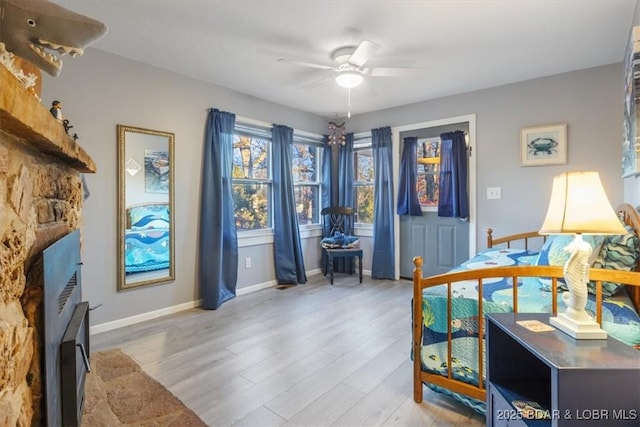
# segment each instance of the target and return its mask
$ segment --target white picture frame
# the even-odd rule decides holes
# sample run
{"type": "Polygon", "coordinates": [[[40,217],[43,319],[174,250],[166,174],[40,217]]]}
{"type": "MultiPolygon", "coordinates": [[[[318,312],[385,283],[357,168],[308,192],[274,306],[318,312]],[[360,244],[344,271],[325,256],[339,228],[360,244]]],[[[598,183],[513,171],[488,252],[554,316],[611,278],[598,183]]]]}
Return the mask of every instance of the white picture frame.
{"type": "Polygon", "coordinates": [[[521,166],[539,166],[567,164],[567,124],[562,124],[546,125],[522,128],[520,142],[521,166]]]}

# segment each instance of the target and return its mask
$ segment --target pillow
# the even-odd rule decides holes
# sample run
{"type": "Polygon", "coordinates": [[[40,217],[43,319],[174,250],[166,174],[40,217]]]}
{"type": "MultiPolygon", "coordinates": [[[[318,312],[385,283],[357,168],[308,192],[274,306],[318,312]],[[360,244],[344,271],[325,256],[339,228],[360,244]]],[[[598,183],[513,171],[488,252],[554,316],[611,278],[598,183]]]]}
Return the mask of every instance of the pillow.
{"type": "MultiPolygon", "coordinates": [[[[541,249],[536,262],[536,265],[542,265],[563,266],[570,257],[570,253],[563,250],[574,239],[574,235],[552,235],[547,238],[545,243],[541,249]]],[[[598,255],[601,247],[605,239],[604,236],[587,235],[583,235],[583,239],[590,244],[593,250],[590,260],[590,264],[594,262],[598,255]]]]}
{"type": "MultiPolygon", "coordinates": [[[[617,235],[607,236],[604,241],[598,257],[592,265],[595,268],[612,269],[626,271],[633,271],[636,269],[638,256],[640,256],[639,242],[639,238],[630,226],[625,226],[627,233],[623,235],[617,235]]],[[[625,286],[611,282],[602,282],[602,292],[604,296],[612,296],[625,286]]],[[[595,282],[591,281],[588,285],[589,292],[595,294],[596,290],[595,282]]]]}
{"type": "Polygon", "coordinates": [[[129,216],[132,230],[137,230],[155,228],[165,228],[169,227],[169,212],[167,204],[153,204],[151,205],[146,205],[131,207],[129,210],[129,216]]]}
{"type": "MultiPolygon", "coordinates": [[[[535,265],[564,266],[570,256],[569,252],[564,251],[564,248],[572,242],[575,237],[574,235],[550,235],[547,239],[540,251],[535,265]]],[[[604,236],[588,235],[583,235],[583,239],[590,244],[593,250],[588,264],[592,264],[597,258],[605,239],[604,236]]],[[[547,278],[540,278],[539,281],[542,286],[541,290],[551,291],[551,279],[547,278]]],[[[558,279],[558,290],[568,290],[564,279],[558,279]]]]}

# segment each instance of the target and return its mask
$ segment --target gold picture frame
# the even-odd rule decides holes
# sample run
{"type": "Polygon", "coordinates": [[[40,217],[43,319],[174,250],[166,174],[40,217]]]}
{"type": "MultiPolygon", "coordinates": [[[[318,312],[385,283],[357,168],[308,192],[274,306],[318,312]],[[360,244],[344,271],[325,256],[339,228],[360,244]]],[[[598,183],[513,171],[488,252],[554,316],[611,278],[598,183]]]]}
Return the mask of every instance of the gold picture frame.
{"type": "Polygon", "coordinates": [[[556,124],[522,128],[520,141],[521,147],[520,151],[521,155],[521,166],[539,166],[567,164],[567,124],[556,124]]]}

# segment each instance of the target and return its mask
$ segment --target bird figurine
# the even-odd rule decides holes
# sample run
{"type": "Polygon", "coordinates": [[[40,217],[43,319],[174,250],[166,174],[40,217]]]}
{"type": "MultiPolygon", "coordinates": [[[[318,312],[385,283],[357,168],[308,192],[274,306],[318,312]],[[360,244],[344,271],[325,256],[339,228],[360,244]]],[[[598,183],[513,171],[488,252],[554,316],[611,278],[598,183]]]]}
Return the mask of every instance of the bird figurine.
{"type": "Polygon", "coordinates": [[[52,106],[49,111],[50,111],[53,116],[57,120],[61,123],[63,123],[64,117],[63,119],[62,110],[62,105],[59,100],[55,100],[52,102],[52,106]]]}

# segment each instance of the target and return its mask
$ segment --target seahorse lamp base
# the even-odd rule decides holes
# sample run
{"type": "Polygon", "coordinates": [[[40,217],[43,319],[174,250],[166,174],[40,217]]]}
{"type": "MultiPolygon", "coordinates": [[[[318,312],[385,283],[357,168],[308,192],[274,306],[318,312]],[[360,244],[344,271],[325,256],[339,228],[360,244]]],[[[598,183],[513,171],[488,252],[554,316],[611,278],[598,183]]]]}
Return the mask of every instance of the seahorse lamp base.
{"type": "Polygon", "coordinates": [[[586,319],[579,319],[577,320],[566,313],[559,313],[557,317],[550,317],[550,323],[558,329],[576,339],[607,339],[607,332],[600,328],[597,322],[590,318],[586,319]]]}
{"type": "Polygon", "coordinates": [[[591,246],[583,239],[581,234],[576,234],[573,241],[563,249],[571,254],[564,267],[564,275],[568,290],[562,297],[567,308],[565,312],[550,318],[550,323],[554,326],[576,339],[607,339],[607,332],[602,330],[599,325],[585,310],[588,296],[587,285],[589,278],[589,259],[592,252],[591,246]]]}

